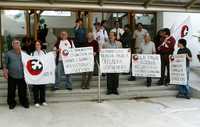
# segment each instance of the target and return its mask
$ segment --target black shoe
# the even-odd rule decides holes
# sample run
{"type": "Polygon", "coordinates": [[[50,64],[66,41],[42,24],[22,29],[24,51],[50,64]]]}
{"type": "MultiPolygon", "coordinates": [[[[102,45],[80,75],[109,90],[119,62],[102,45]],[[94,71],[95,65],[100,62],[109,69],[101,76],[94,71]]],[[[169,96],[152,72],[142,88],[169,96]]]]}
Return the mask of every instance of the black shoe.
{"type": "Polygon", "coordinates": [[[23,104],[22,106],[27,109],[29,108],[29,104],[23,104]]]}
{"type": "Polygon", "coordinates": [[[52,87],[52,89],[50,90],[55,91],[60,89],[57,87],[52,87]]]}
{"type": "Polygon", "coordinates": [[[186,94],[185,97],[187,99],[191,99],[191,96],[188,94],[186,94]]]}
{"type": "Polygon", "coordinates": [[[72,88],[66,88],[67,90],[72,91],[72,88]]]}
{"type": "Polygon", "coordinates": [[[12,110],[14,109],[16,105],[9,105],[9,109],[12,110]]]}
{"type": "Polygon", "coordinates": [[[130,81],[135,81],[137,79],[133,76],[132,76],[127,80],[130,81]]]}
{"type": "Polygon", "coordinates": [[[165,84],[161,81],[159,81],[158,80],[157,85],[161,86],[165,84]]]}
{"type": "Polygon", "coordinates": [[[180,92],[177,96],[176,94],[176,98],[182,98],[186,97],[182,94],[180,92]]]}
{"type": "Polygon", "coordinates": [[[147,83],[147,87],[151,87],[151,83],[147,83]]]}

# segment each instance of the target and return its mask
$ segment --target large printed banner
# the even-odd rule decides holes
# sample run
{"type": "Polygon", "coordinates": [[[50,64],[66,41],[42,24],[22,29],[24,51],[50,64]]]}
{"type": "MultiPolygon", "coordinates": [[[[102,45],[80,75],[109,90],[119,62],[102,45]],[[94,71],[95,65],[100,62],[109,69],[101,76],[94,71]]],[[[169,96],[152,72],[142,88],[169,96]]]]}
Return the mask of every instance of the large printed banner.
{"type": "Polygon", "coordinates": [[[187,79],[186,64],[186,55],[173,55],[175,56],[170,56],[169,60],[170,58],[170,84],[174,84],[185,85],[187,84],[187,79]]]}
{"type": "Polygon", "coordinates": [[[146,77],[161,77],[161,64],[160,55],[146,54],[133,54],[132,57],[132,74],[133,76],[146,77]]]}
{"type": "Polygon", "coordinates": [[[131,53],[127,50],[129,49],[101,49],[100,54],[100,68],[102,73],[126,73],[130,71],[130,59],[131,53]]]}
{"type": "Polygon", "coordinates": [[[94,59],[93,48],[91,47],[86,47],[84,48],[71,48],[62,50],[61,53],[62,58],[63,62],[64,70],[65,74],[81,73],[84,72],[92,72],[94,69],[94,59]]]}
{"type": "Polygon", "coordinates": [[[22,60],[24,68],[24,74],[26,83],[31,85],[35,85],[55,83],[55,54],[52,52],[48,53],[44,55],[38,56],[31,56],[23,52],[22,53],[22,60]]]}

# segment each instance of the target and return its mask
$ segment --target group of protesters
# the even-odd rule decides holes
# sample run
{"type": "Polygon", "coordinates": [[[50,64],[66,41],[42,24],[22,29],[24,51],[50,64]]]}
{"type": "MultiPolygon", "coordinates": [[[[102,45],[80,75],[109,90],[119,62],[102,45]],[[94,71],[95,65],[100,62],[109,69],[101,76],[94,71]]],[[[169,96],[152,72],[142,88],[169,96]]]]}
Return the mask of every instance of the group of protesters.
{"type": "MultiPolygon", "coordinates": [[[[81,89],[90,89],[90,83],[92,76],[97,74],[98,70],[97,65],[99,61],[99,53],[101,49],[105,48],[109,48],[113,49],[118,48],[129,48],[132,54],[134,53],[139,54],[160,54],[161,58],[161,77],[157,85],[165,85],[169,84],[170,80],[169,65],[169,56],[173,54],[176,42],[175,38],[171,34],[169,28],[164,28],[160,30],[155,38],[151,39],[150,35],[147,30],[143,28],[143,23],[138,23],[134,32],[133,33],[130,25],[125,25],[123,29],[120,26],[120,22],[116,20],[114,28],[107,30],[107,24],[106,20],[99,22],[94,23],[95,30],[93,32],[87,31],[83,24],[83,19],[77,19],[75,23],[74,32],[75,37],[71,40],[67,31],[61,31],[54,46],[52,50],[56,52],[56,58],[55,56],[56,66],[56,71],[55,69],[56,79],[55,84],[53,84],[52,89],[54,91],[59,89],[62,80],[62,76],[65,75],[64,77],[65,89],[72,91],[72,82],[70,74],[64,74],[64,69],[61,55],[61,51],[64,47],[67,48],[94,47],[93,48],[95,63],[94,72],[86,72],[82,73],[81,89]],[[165,76],[165,71],[167,67],[167,76],[165,76]]],[[[21,50],[25,52],[30,55],[35,56],[45,55],[47,53],[43,48],[41,40],[36,40],[33,44],[31,39],[25,37],[22,41],[24,44],[21,49],[21,44],[20,39],[16,38],[12,40],[12,49],[7,52],[5,56],[3,67],[4,76],[8,81],[8,93],[7,102],[10,109],[14,109],[16,105],[15,97],[16,87],[18,88],[19,101],[22,106],[29,109],[29,102],[27,96],[27,85],[24,79],[23,65],[21,58],[21,50]]],[[[47,105],[46,100],[45,85],[38,84],[32,87],[34,99],[34,103],[36,107],[40,107],[42,105],[47,105]]],[[[107,95],[114,94],[119,95],[118,89],[119,85],[119,73],[109,73],[107,74],[103,74],[107,76],[107,95]]],[[[186,54],[187,58],[187,69],[188,81],[189,79],[189,64],[192,59],[192,55],[189,49],[186,47],[187,43],[185,39],[179,39],[178,42],[178,48],[179,46],[178,54],[186,54]]],[[[180,84],[178,97],[190,98],[190,89],[189,84],[184,85],[180,84]]],[[[147,76],[147,87],[151,87],[152,78],[147,76]]],[[[132,76],[132,72],[130,71],[129,81],[135,81],[137,77],[132,76]]]]}

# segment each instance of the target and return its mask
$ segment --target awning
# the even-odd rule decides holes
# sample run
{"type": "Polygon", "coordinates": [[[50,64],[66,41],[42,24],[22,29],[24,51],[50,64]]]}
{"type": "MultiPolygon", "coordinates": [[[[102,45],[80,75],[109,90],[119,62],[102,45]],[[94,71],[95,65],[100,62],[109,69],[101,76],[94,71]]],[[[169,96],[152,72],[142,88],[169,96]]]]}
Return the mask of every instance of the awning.
{"type": "Polygon", "coordinates": [[[100,11],[126,11],[124,10],[131,11],[135,11],[139,10],[140,11],[164,11],[185,12],[200,12],[200,0],[0,0],[0,7],[4,9],[4,8],[25,9],[47,9],[60,10],[67,9],[71,10],[75,9],[76,10],[78,9],[100,11]]]}

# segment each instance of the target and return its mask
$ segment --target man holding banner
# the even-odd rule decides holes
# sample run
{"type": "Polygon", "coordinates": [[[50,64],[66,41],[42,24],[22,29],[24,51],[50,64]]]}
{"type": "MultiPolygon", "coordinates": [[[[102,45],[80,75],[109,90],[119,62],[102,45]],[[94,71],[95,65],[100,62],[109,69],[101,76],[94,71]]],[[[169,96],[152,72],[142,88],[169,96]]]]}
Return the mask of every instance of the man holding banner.
{"type": "MultiPolygon", "coordinates": [[[[70,40],[68,38],[68,33],[64,31],[63,30],[60,34],[60,37],[58,39],[56,44],[55,45],[54,49],[56,52],[56,66],[57,64],[56,71],[56,82],[54,86],[53,85],[53,90],[58,90],[59,88],[60,82],[61,84],[61,78],[63,74],[64,76],[64,68],[63,64],[62,55],[66,55],[68,53],[64,50],[71,48],[75,48],[74,43],[70,40]]],[[[65,74],[65,86],[67,90],[72,90],[72,88],[71,75],[67,74],[65,74]]]]}
{"type": "MultiPolygon", "coordinates": [[[[114,94],[119,95],[118,89],[119,85],[119,74],[117,73],[107,73],[107,95],[114,94]]],[[[117,40],[117,34],[113,32],[110,32],[109,35],[109,41],[103,44],[103,48],[107,48],[111,49],[122,48],[122,43],[118,41],[117,40]]]]}
{"type": "MultiPolygon", "coordinates": [[[[146,34],[144,38],[144,43],[141,44],[141,51],[139,51],[143,54],[155,54],[156,53],[155,46],[154,42],[151,41],[151,38],[149,34],[146,34]]],[[[152,82],[152,81],[151,77],[147,77],[147,87],[150,87],[152,82]]]]}

